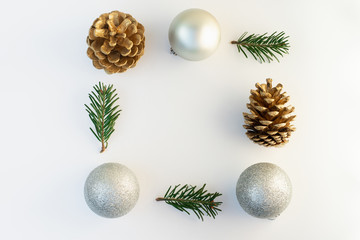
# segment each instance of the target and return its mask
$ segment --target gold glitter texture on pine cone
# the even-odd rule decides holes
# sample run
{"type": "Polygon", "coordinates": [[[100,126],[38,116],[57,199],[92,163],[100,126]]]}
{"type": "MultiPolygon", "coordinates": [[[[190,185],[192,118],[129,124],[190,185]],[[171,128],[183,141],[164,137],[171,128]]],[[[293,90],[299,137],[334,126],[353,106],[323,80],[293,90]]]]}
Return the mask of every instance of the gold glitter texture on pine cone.
{"type": "Polygon", "coordinates": [[[251,113],[243,113],[245,120],[244,128],[247,129],[246,135],[257,144],[265,146],[280,146],[288,142],[288,139],[293,131],[295,131],[295,127],[291,123],[295,117],[295,115],[291,115],[295,108],[291,106],[284,106],[289,101],[290,97],[285,92],[281,93],[283,86],[278,83],[276,87],[272,87],[272,79],[268,78],[266,84],[256,84],[256,90],[251,90],[250,102],[247,106],[251,113]]]}
{"type": "Polygon", "coordinates": [[[136,21],[130,14],[126,14],[118,11],[113,11],[110,13],[105,13],[95,20],[89,31],[89,34],[87,38],[88,49],[87,50],[87,54],[92,61],[96,69],[104,69],[108,74],[125,72],[127,69],[135,67],[137,62],[144,53],[145,41],[144,30],[144,26],[136,21]]]}

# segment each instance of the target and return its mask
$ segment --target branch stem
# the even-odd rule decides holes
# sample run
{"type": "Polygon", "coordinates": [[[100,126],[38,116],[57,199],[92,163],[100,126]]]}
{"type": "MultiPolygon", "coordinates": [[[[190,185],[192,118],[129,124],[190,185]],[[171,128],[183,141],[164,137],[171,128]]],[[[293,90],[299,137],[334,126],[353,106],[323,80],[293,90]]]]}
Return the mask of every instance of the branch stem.
{"type": "MultiPolygon", "coordinates": [[[[104,120],[105,112],[105,95],[103,91],[101,89],[100,92],[102,95],[102,107],[101,124],[102,125],[101,132],[101,139],[102,147],[100,153],[103,153],[104,152],[106,148],[105,149],[104,136],[104,124],[105,118],[104,120]]],[[[106,92],[106,87],[105,90],[106,92]]]]}
{"type": "Polygon", "coordinates": [[[216,203],[213,201],[208,201],[192,200],[183,199],[171,198],[167,198],[160,197],[156,198],[156,201],[172,201],[183,202],[190,203],[207,204],[212,206],[216,206],[216,203]]]}
{"type": "Polygon", "coordinates": [[[237,41],[232,41],[229,43],[243,46],[249,46],[264,47],[280,47],[285,45],[285,43],[273,44],[257,44],[245,43],[237,41]]]}
{"type": "Polygon", "coordinates": [[[104,140],[102,140],[102,147],[100,153],[103,153],[104,152],[106,148],[105,147],[104,140]]]}

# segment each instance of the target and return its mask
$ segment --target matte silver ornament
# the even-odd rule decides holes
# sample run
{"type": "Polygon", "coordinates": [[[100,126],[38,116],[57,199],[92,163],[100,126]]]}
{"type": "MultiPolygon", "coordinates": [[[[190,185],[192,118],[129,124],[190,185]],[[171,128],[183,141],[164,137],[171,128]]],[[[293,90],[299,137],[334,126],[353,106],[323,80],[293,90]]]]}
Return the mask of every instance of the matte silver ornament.
{"type": "Polygon", "coordinates": [[[257,163],[247,168],[239,177],[236,188],[236,192],[237,198],[242,208],[249,214],[255,217],[262,218],[273,219],[279,216],[281,212],[283,212],[289,204],[292,196],[292,186],[289,178],[285,172],[281,168],[274,164],[268,163],[257,163]]]}
{"type": "Polygon", "coordinates": [[[86,202],[92,211],[103,217],[112,218],[123,216],[133,209],[139,197],[139,185],[136,177],[132,171],[122,164],[116,163],[105,163],[94,169],[89,175],[85,183],[84,192],[86,202]]]}
{"type": "Polygon", "coordinates": [[[195,61],[205,59],[215,52],[220,42],[221,35],[220,31],[220,27],[215,17],[205,10],[193,8],[183,11],[176,16],[171,23],[169,29],[169,42],[174,53],[185,59],[195,61]]]}

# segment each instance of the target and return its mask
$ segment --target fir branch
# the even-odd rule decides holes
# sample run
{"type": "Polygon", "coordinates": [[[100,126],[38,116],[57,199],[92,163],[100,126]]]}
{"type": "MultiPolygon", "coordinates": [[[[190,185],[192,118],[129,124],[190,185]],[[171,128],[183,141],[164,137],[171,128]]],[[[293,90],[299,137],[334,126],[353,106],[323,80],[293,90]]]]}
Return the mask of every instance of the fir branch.
{"type": "Polygon", "coordinates": [[[163,197],[156,198],[156,201],[164,201],[168,204],[183,212],[185,212],[190,215],[189,210],[193,211],[197,217],[203,221],[203,216],[206,214],[214,218],[218,213],[218,211],[222,211],[217,207],[223,203],[221,202],[216,202],[215,199],[223,194],[217,192],[213,193],[208,193],[205,189],[206,183],[200,189],[196,190],[196,186],[186,185],[183,186],[177,185],[174,187],[170,186],[167,191],[163,197]]]}
{"type": "Polygon", "coordinates": [[[244,50],[245,49],[257,60],[261,63],[266,61],[269,62],[274,60],[274,57],[279,63],[279,60],[276,55],[277,54],[283,57],[283,54],[287,54],[290,46],[288,40],[288,36],[285,36],[284,32],[277,33],[276,31],[269,36],[266,35],[267,33],[260,35],[256,34],[252,34],[246,37],[247,33],[248,32],[244,32],[237,41],[231,41],[231,44],[236,44],[239,52],[242,52],[247,59],[248,57],[244,50]]]}
{"type": "Polygon", "coordinates": [[[101,142],[102,146],[100,153],[104,152],[108,145],[108,141],[111,135],[114,131],[115,120],[119,117],[121,109],[117,111],[118,105],[114,106],[115,102],[119,99],[115,93],[116,89],[113,89],[113,85],[109,85],[107,86],[99,82],[99,84],[93,87],[96,92],[92,91],[89,96],[91,102],[90,107],[85,104],[86,110],[88,113],[91,120],[94,125],[94,129],[90,128],[91,131],[100,142],[101,142]]]}

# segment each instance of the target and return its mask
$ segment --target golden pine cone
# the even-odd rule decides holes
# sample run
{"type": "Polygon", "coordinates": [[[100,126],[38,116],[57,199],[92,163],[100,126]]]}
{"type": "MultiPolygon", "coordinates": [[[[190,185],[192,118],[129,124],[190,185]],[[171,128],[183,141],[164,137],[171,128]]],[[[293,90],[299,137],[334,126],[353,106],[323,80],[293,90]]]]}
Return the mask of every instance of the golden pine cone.
{"type": "Polygon", "coordinates": [[[98,69],[104,69],[108,74],[125,72],[127,69],[135,67],[136,63],[144,53],[145,41],[144,30],[145,32],[144,26],[136,21],[130,14],[126,14],[118,11],[113,11],[110,13],[105,13],[95,20],[90,29],[87,39],[88,48],[87,53],[88,57],[93,60],[93,65],[98,69]]]}
{"type": "Polygon", "coordinates": [[[245,120],[244,128],[247,129],[246,135],[257,144],[265,146],[280,146],[288,142],[288,139],[293,131],[295,131],[295,127],[291,123],[296,116],[291,114],[295,108],[291,106],[284,106],[289,101],[290,97],[285,92],[281,93],[283,87],[280,83],[276,87],[272,87],[272,79],[266,78],[267,84],[256,84],[256,90],[251,90],[250,102],[247,106],[251,113],[243,113],[245,120]]]}

